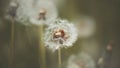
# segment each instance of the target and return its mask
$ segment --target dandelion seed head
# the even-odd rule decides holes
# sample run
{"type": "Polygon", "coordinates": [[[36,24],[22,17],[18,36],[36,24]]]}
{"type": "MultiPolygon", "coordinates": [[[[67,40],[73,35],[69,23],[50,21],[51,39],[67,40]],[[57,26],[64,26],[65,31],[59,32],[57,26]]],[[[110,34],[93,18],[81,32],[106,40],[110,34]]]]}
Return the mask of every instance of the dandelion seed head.
{"type": "Polygon", "coordinates": [[[83,52],[77,55],[74,55],[70,56],[69,60],[68,58],[68,63],[66,68],[95,68],[95,63],[91,56],[86,53],[83,52]]]}
{"type": "Polygon", "coordinates": [[[57,18],[57,10],[54,4],[50,1],[39,1],[34,5],[34,9],[33,13],[30,17],[30,22],[33,24],[39,25],[40,24],[50,24],[50,22],[57,18]]]}
{"type": "Polygon", "coordinates": [[[34,11],[33,6],[34,0],[17,0],[17,1],[19,4],[19,8],[17,10],[17,14],[16,12],[17,17],[17,21],[22,23],[26,25],[30,24],[29,19],[32,14],[33,14],[33,9],[34,11]]]}
{"type": "Polygon", "coordinates": [[[46,1],[38,0],[13,0],[12,2],[11,0],[10,7],[11,7],[13,8],[9,10],[9,15],[10,13],[13,17],[13,14],[15,16],[15,20],[25,25],[29,25],[34,24],[34,25],[47,24],[49,21],[49,23],[53,20],[57,18],[57,10],[55,6],[51,1],[47,1],[47,0],[46,1]],[[17,8],[16,6],[17,4],[17,8]]]}
{"type": "Polygon", "coordinates": [[[77,22],[76,25],[79,30],[79,37],[82,38],[87,38],[93,36],[95,32],[96,26],[95,27],[95,22],[92,18],[88,17],[84,17],[82,18],[80,20],[80,18],[75,22],[77,22]]]}
{"type": "Polygon", "coordinates": [[[67,20],[63,20],[57,19],[55,22],[55,23],[50,24],[48,28],[46,29],[45,38],[45,45],[49,48],[54,51],[58,49],[59,48],[66,47],[64,48],[71,46],[72,46],[72,45],[77,39],[77,30],[73,24],[68,22],[67,20]]]}
{"type": "Polygon", "coordinates": [[[16,12],[18,7],[18,3],[16,1],[12,1],[12,3],[11,1],[7,10],[7,13],[5,17],[8,19],[14,19],[12,18],[16,19],[16,12]]]}

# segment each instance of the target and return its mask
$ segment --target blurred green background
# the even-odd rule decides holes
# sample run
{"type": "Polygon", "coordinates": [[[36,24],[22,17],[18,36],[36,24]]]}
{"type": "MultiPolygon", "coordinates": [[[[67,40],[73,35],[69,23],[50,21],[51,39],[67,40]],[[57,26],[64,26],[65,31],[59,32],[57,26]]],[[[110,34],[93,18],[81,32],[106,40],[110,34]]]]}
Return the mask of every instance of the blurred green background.
{"type": "MultiPolygon", "coordinates": [[[[110,65],[110,68],[120,68],[120,36],[119,38],[120,32],[120,0],[65,0],[65,1],[62,5],[58,7],[59,17],[67,19],[71,21],[71,20],[76,18],[79,15],[84,16],[84,15],[92,17],[96,22],[96,30],[95,35],[87,39],[80,39],[80,37],[74,45],[76,45],[67,49],[62,48],[62,62],[63,68],[66,63],[70,55],[75,54],[76,54],[82,51],[86,51],[91,54],[95,61],[98,59],[103,49],[107,45],[110,40],[113,40],[115,43],[114,48],[112,54],[112,61],[110,65]],[[85,46],[83,45],[85,45],[89,48],[85,49],[84,48],[85,46]],[[85,42],[86,44],[84,44],[85,42]]],[[[19,23],[15,23],[15,41],[14,64],[14,68],[41,68],[39,67],[40,65],[38,59],[41,56],[37,55],[39,54],[38,49],[39,42],[38,38],[39,34],[38,31],[38,27],[34,26],[26,26],[22,25],[19,23]]],[[[11,22],[7,20],[4,20],[4,13],[9,2],[9,0],[0,0],[0,18],[2,23],[0,23],[0,68],[8,68],[9,54],[9,48],[11,28],[11,22]]],[[[56,68],[58,67],[57,52],[53,53],[46,48],[46,67],[49,68],[56,68]]]]}

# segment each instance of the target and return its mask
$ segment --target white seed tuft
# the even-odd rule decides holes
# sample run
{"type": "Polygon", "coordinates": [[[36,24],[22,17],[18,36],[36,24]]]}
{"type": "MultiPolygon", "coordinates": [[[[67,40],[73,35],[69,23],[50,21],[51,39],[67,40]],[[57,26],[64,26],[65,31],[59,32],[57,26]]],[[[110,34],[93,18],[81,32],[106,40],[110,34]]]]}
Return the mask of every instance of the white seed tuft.
{"type": "Polygon", "coordinates": [[[57,50],[58,49],[63,47],[67,47],[72,46],[75,41],[77,40],[77,34],[78,36],[77,31],[77,30],[73,24],[68,22],[67,20],[62,20],[58,19],[53,23],[49,25],[50,26],[46,29],[45,36],[45,46],[49,48],[53,51],[57,50]]]}
{"type": "Polygon", "coordinates": [[[95,63],[91,56],[88,54],[83,52],[77,55],[74,55],[70,56],[69,60],[68,61],[67,67],[65,68],[95,68],[95,63]]]}

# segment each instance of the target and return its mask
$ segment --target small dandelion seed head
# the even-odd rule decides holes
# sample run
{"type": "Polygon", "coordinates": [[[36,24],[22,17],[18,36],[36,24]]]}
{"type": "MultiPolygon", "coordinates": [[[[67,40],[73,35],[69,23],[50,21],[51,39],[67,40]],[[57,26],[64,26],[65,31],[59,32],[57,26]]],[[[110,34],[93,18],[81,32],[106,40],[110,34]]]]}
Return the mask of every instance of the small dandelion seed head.
{"type": "Polygon", "coordinates": [[[93,19],[89,17],[86,17],[86,16],[82,18],[78,18],[78,20],[76,20],[76,25],[79,30],[79,37],[82,38],[88,38],[94,35],[96,28],[94,19],[93,19]]]}
{"type": "Polygon", "coordinates": [[[67,20],[63,20],[57,19],[55,22],[55,23],[50,24],[48,28],[46,29],[45,36],[45,45],[53,51],[57,50],[59,48],[72,46],[72,45],[77,39],[77,30],[73,24],[68,22],[67,20]]]}
{"type": "Polygon", "coordinates": [[[69,56],[71,57],[68,59],[68,63],[66,68],[95,68],[95,63],[91,56],[89,54],[82,52],[80,54],[76,55],[69,56]]]}
{"type": "Polygon", "coordinates": [[[19,2],[19,8],[18,6],[17,13],[16,12],[17,19],[16,20],[21,23],[25,25],[29,25],[30,24],[29,19],[32,14],[34,9],[33,10],[33,6],[34,0],[17,0],[18,4],[19,2]]]}
{"type": "Polygon", "coordinates": [[[34,10],[31,16],[30,17],[30,21],[31,23],[36,25],[43,24],[50,24],[50,22],[57,18],[58,14],[57,16],[57,10],[54,4],[50,1],[40,1],[42,0],[38,1],[34,6],[34,9],[32,10],[34,10]]]}
{"type": "Polygon", "coordinates": [[[6,18],[9,19],[14,19],[12,18],[16,19],[16,13],[18,6],[19,6],[17,2],[13,1],[12,2],[11,1],[7,10],[7,13],[6,18]]]}

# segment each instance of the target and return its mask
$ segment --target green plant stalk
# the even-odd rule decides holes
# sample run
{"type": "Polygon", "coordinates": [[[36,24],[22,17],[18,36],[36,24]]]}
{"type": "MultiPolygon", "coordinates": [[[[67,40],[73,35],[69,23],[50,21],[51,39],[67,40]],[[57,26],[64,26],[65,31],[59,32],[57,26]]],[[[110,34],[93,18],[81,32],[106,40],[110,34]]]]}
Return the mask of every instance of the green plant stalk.
{"type": "Polygon", "coordinates": [[[15,26],[14,19],[12,19],[11,22],[11,36],[10,45],[10,49],[9,53],[10,51],[9,55],[10,54],[9,67],[9,68],[13,68],[13,64],[14,52],[14,36],[15,26]]]}
{"type": "Polygon", "coordinates": [[[30,32],[29,28],[30,30],[29,26],[25,26],[25,29],[27,37],[29,43],[31,43],[31,39],[29,33],[30,33],[29,30],[30,32]]]}
{"type": "Polygon", "coordinates": [[[59,68],[61,68],[62,63],[61,62],[61,48],[59,48],[58,51],[58,60],[59,68]]]}
{"type": "Polygon", "coordinates": [[[40,68],[46,68],[46,53],[44,43],[43,38],[44,34],[44,30],[42,29],[44,29],[44,25],[40,25],[39,31],[40,33],[40,40],[39,51],[40,55],[39,53],[40,56],[38,57],[42,57],[38,60],[40,60],[41,64],[40,68]]]}

